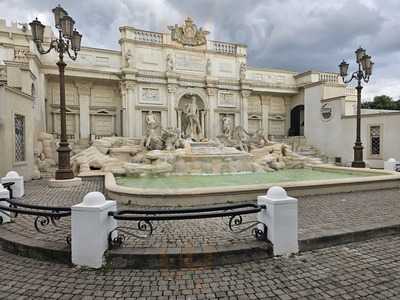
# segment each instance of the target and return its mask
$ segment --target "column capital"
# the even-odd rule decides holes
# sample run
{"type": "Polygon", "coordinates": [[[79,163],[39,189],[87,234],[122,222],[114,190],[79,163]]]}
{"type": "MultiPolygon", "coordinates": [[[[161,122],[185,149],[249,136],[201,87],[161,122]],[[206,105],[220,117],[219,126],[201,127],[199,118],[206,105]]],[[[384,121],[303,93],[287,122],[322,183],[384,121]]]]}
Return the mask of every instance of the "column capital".
{"type": "Polygon", "coordinates": [[[207,88],[207,92],[208,96],[216,96],[217,94],[217,90],[219,89],[215,88],[207,88]]]}
{"type": "Polygon", "coordinates": [[[241,90],[241,94],[243,98],[246,98],[250,96],[252,91],[250,90],[241,90]]]}
{"type": "Polygon", "coordinates": [[[176,93],[177,91],[177,85],[175,84],[168,84],[167,89],[168,89],[168,93],[176,93]]]}
{"type": "Polygon", "coordinates": [[[137,86],[136,82],[132,81],[124,81],[120,83],[121,90],[126,89],[130,90],[135,88],[137,86]]]}

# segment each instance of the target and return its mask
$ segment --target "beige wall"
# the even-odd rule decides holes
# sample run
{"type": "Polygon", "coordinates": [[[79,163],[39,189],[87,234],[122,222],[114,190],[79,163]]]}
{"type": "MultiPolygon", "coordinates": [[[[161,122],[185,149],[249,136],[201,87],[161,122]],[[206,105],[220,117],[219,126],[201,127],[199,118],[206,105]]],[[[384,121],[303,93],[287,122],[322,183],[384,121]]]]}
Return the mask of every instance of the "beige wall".
{"type": "MultiPolygon", "coordinates": [[[[332,157],[341,157],[343,163],[351,164],[353,157],[353,150],[356,134],[356,115],[346,116],[347,109],[346,106],[347,101],[345,97],[339,97],[326,101],[319,101],[322,88],[318,85],[306,89],[305,113],[306,117],[305,127],[305,133],[308,143],[320,150],[323,154],[332,157]],[[322,118],[321,109],[323,105],[332,109],[332,115],[330,119],[326,120],[322,118]]],[[[383,162],[392,157],[400,161],[400,143],[396,129],[400,123],[400,113],[396,112],[391,113],[363,114],[361,121],[361,138],[364,148],[364,159],[369,166],[376,168],[383,168],[383,162]],[[371,145],[369,127],[376,125],[381,126],[381,155],[373,157],[370,153],[371,145]]]]}
{"type": "Polygon", "coordinates": [[[34,160],[33,151],[34,147],[33,104],[32,97],[12,88],[2,86],[0,89],[0,140],[2,144],[0,148],[0,176],[4,176],[8,171],[13,170],[24,176],[25,181],[31,179],[33,170],[34,160]],[[23,115],[25,118],[25,162],[15,162],[15,137],[14,118],[15,114],[23,115]]]}

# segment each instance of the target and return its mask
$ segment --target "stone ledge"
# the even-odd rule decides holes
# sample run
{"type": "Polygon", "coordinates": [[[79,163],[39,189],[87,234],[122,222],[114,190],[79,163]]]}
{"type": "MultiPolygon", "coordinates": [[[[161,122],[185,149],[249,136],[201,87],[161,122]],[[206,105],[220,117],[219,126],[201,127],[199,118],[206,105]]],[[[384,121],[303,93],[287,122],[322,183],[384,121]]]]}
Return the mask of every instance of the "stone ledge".
{"type": "Polygon", "coordinates": [[[80,185],[82,181],[82,179],[78,177],[74,177],[76,178],[63,180],[49,179],[48,181],[49,187],[56,188],[61,188],[72,187],[80,185]]]}

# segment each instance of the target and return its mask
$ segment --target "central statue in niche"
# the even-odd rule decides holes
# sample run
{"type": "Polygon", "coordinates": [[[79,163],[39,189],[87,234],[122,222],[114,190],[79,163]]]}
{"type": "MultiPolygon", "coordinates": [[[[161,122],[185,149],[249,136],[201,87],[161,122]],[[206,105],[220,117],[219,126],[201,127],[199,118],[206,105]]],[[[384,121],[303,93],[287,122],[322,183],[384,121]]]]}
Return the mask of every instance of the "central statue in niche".
{"type": "Polygon", "coordinates": [[[192,97],[191,95],[191,102],[185,104],[183,111],[182,127],[186,137],[196,141],[201,140],[201,138],[203,138],[202,134],[202,130],[200,122],[200,111],[196,103],[197,98],[193,95],[192,97]]]}

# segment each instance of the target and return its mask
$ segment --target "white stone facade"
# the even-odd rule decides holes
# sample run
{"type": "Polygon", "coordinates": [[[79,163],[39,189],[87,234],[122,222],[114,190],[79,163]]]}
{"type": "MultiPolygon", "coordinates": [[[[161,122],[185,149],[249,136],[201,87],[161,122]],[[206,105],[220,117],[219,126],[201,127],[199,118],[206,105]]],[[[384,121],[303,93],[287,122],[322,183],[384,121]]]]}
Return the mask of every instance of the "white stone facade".
{"type": "MultiPolygon", "coordinates": [[[[141,139],[144,135],[144,117],[151,110],[163,127],[181,127],[183,107],[190,97],[195,96],[199,110],[199,119],[202,132],[207,139],[213,139],[222,132],[222,118],[229,117],[234,126],[241,126],[251,133],[261,128],[272,139],[280,139],[290,135],[304,135],[316,146],[320,146],[314,124],[315,108],[320,113],[320,107],[326,99],[340,97],[340,114],[347,115],[353,113],[354,95],[348,93],[345,86],[335,73],[307,72],[300,74],[292,71],[258,68],[247,66],[247,49],[245,45],[208,40],[206,31],[199,30],[190,18],[181,26],[170,27],[163,33],[151,32],[126,26],[120,28],[120,51],[83,47],[74,62],[66,58],[67,135],[73,144],[88,145],[89,141],[100,137],[115,135],[141,139]]],[[[0,150],[6,153],[7,160],[0,162],[0,175],[11,169],[17,169],[27,180],[33,176],[34,149],[40,132],[48,132],[57,138],[60,132],[59,117],[59,96],[57,54],[40,55],[31,39],[30,27],[13,24],[8,27],[4,20],[0,20],[0,140],[12,142],[0,150]],[[23,105],[27,106],[21,113],[26,119],[25,162],[17,162],[14,158],[13,116],[23,105]]],[[[45,36],[48,43],[54,34],[46,26],[45,36]]],[[[339,154],[324,151],[335,157],[339,154]]],[[[388,158],[383,155],[381,161],[388,158]]]]}

